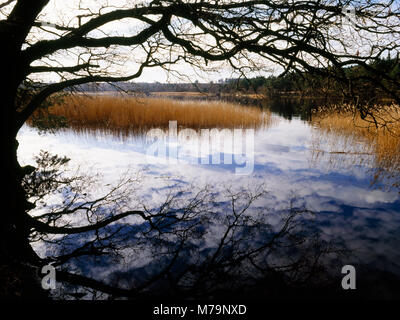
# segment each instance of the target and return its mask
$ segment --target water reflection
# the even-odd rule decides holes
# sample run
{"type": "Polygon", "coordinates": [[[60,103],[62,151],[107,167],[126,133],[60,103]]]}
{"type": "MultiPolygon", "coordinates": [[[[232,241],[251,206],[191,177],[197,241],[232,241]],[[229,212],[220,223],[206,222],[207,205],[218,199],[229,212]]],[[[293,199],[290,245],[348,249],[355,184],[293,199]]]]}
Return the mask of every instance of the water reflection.
{"type": "MultiPolygon", "coordinates": [[[[149,208],[149,203],[143,204],[140,211],[126,209],[125,219],[113,224],[103,223],[121,213],[114,213],[116,204],[119,209],[132,204],[130,181],[123,182],[100,198],[89,200],[87,194],[80,194],[81,184],[88,191],[87,180],[80,177],[68,180],[71,192],[63,194],[62,200],[65,209],[59,210],[53,204],[52,211],[35,217],[40,221],[32,235],[32,241],[41,241],[46,247],[43,264],[50,263],[58,268],[57,279],[63,283],[53,294],[56,298],[84,297],[89,298],[146,298],[163,297],[208,299],[233,297],[238,298],[270,298],[277,294],[293,294],[292,290],[303,290],[309,294],[315,294],[310,288],[320,289],[332,286],[332,281],[337,279],[328,272],[328,261],[332,264],[348,252],[341,245],[322,239],[318,231],[309,222],[307,217],[314,214],[307,209],[295,207],[295,199],[291,201],[290,208],[277,212],[269,211],[263,204],[268,195],[262,187],[237,191],[228,188],[222,197],[216,195],[211,187],[200,189],[194,186],[184,189],[177,187],[169,188],[166,198],[149,208]],[[79,215],[87,217],[84,227],[62,221],[73,212],[75,220],[79,215]],[[101,222],[103,227],[96,227],[101,222]]],[[[47,176],[40,182],[42,176],[39,170],[31,179],[29,186],[52,192],[64,185],[62,175],[58,177],[59,184],[49,185],[47,176]]],[[[53,157],[43,154],[44,163],[53,157]]],[[[44,195],[33,195],[40,198],[44,195]]]]}
{"type": "Polygon", "coordinates": [[[165,164],[149,164],[146,160],[146,143],[139,136],[121,140],[114,136],[86,134],[82,135],[67,131],[56,134],[39,137],[35,131],[27,127],[20,134],[20,160],[31,164],[33,155],[38,153],[38,148],[71,157],[71,166],[86,169],[95,164],[96,171],[103,173],[103,184],[115,184],[118,177],[129,168],[143,173],[140,186],[135,189],[137,209],[142,203],[147,207],[146,218],[127,220],[113,225],[97,234],[93,231],[85,235],[67,235],[61,245],[37,243],[35,249],[48,259],[61,254],[65,259],[58,263],[61,279],[70,283],[57,292],[61,298],[71,298],[70,293],[83,292],[82,298],[130,297],[135,298],[157,295],[209,298],[240,294],[249,298],[284,297],[346,295],[340,288],[341,266],[352,263],[357,269],[359,289],[354,294],[365,297],[397,297],[400,272],[400,256],[398,249],[400,242],[400,197],[395,185],[398,167],[394,160],[392,167],[383,166],[375,152],[374,145],[360,136],[329,131],[294,116],[290,122],[277,116],[275,125],[255,132],[254,171],[248,176],[235,175],[232,166],[221,163],[205,165],[189,163],[165,164]],[[391,174],[385,179],[375,179],[377,171],[391,174]],[[90,238],[94,254],[82,254],[90,247],[85,245],[90,238]],[[100,245],[114,249],[103,255],[100,245]],[[249,192],[262,184],[266,191],[249,192]],[[71,252],[81,253],[72,257],[71,252]]]}

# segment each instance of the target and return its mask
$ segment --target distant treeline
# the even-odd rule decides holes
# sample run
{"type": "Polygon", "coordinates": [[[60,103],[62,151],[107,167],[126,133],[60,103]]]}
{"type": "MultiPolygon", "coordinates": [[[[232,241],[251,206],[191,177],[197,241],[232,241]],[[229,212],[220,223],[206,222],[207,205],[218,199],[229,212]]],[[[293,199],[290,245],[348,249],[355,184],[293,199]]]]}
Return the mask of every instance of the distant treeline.
{"type": "Polygon", "coordinates": [[[152,92],[191,92],[195,91],[217,95],[225,94],[248,93],[255,93],[273,97],[278,94],[285,96],[303,96],[336,97],[351,93],[362,97],[366,100],[376,97],[384,98],[390,96],[377,83],[382,80],[382,74],[395,80],[396,82],[383,80],[383,82],[388,88],[397,90],[400,85],[400,65],[398,59],[392,59],[388,58],[375,61],[367,64],[367,70],[365,67],[355,66],[345,69],[344,74],[352,81],[344,82],[335,80],[334,74],[338,71],[323,69],[320,75],[303,72],[290,71],[283,75],[279,76],[275,76],[247,78],[237,78],[221,79],[217,82],[211,82],[205,83],[197,81],[193,83],[162,83],[158,82],[150,83],[125,82],[109,83],[92,83],[79,86],[80,90],[92,92],[99,91],[115,91],[122,90],[130,92],[138,92],[148,94],[152,92]],[[327,72],[333,75],[333,77],[327,77],[327,72]],[[380,70],[380,75],[374,71],[375,70],[380,70]]]}
{"type": "Polygon", "coordinates": [[[400,64],[398,59],[392,59],[388,58],[372,62],[366,65],[368,67],[354,66],[343,70],[344,74],[348,81],[340,81],[335,78],[337,71],[333,70],[321,69],[321,74],[291,71],[282,76],[259,77],[248,79],[230,79],[222,84],[222,91],[238,91],[260,93],[273,97],[277,94],[291,96],[307,96],[334,97],[355,95],[361,97],[365,100],[377,98],[391,98],[390,95],[379,83],[383,84],[388,89],[399,93],[400,85],[400,64]],[[332,76],[327,76],[326,73],[330,73],[332,76]]]}
{"type": "Polygon", "coordinates": [[[140,82],[116,82],[114,83],[92,83],[81,85],[75,88],[84,91],[92,92],[103,91],[118,91],[123,90],[123,91],[143,93],[158,92],[192,92],[196,91],[205,92],[210,92],[212,86],[214,85],[211,83],[164,83],[156,82],[152,83],[140,82]]]}

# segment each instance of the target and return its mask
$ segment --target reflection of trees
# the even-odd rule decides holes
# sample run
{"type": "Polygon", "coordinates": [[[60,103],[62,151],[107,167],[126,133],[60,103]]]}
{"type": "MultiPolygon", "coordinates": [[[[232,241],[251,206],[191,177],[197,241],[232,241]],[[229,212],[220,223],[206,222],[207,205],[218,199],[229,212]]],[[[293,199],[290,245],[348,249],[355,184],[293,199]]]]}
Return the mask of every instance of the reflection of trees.
{"type": "Polygon", "coordinates": [[[332,244],[322,240],[306,221],[306,216],[313,214],[305,209],[292,206],[285,212],[274,213],[266,211],[261,204],[267,193],[261,188],[251,192],[247,190],[227,190],[223,201],[219,200],[212,188],[186,190],[175,188],[171,189],[165,198],[151,208],[142,205],[142,210],[132,210],[131,205],[136,203],[133,194],[137,180],[128,179],[121,181],[101,196],[92,193],[94,181],[83,176],[69,176],[64,169],[69,160],[43,152],[37,160],[38,168],[25,179],[25,187],[37,208],[31,219],[31,242],[45,243],[46,251],[37,265],[52,263],[57,269],[57,280],[63,283],[58,297],[82,297],[91,292],[95,298],[114,297],[142,298],[152,296],[164,296],[206,298],[231,295],[271,294],[283,288],[306,287],[329,280],[324,265],[326,258],[344,253],[332,244]],[[59,201],[49,201],[45,198],[49,195],[59,201]]]}

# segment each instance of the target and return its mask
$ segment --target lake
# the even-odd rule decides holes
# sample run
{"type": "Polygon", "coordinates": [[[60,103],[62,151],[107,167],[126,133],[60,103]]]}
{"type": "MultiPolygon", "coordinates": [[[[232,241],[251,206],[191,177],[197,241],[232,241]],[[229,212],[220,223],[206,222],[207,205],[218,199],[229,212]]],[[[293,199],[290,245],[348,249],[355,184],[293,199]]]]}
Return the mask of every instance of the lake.
{"type": "MultiPolygon", "coordinates": [[[[264,275],[273,269],[279,280],[289,287],[307,289],[320,287],[341,294],[342,266],[352,265],[357,269],[357,294],[367,297],[392,297],[398,295],[400,271],[400,190],[396,185],[397,176],[377,177],[377,166],[366,142],[322,130],[314,124],[292,115],[288,119],[273,112],[273,120],[267,127],[228,133],[228,142],[240,148],[222,147],[215,143],[211,152],[209,146],[216,137],[193,131],[177,137],[174,126],[152,133],[159,138],[151,141],[142,135],[123,137],[103,133],[83,132],[79,133],[66,129],[53,134],[41,135],[34,129],[25,125],[19,133],[19,159],[22,164],[34,164],[33,157],[43,150],[71,158],[69,166],[87,173],[101,173],[101,184],[94,192],[101,194],[103,185],[116,184],[121,177],[132,174],[139,179],[133,198],[138,207],[144,205],[157,211],[162,202],[176,192],[180,192],[180,202],[206,190],[200,212],[196,210],[196,233],[184,234],[189,244],[182,252],[175,267],[169,270],[172,276],[186,272],[179,280],[179,290],[173,291],[178,295],[190,287],[195,297],[218,297],[221,292],[238,293],[242,283],[251,284],[258,293],[284,292],[287,297],[288,292],[270,288],[281,287],[264,275]],[[232,206],[232,200],[236,201],[237,208],[246,208],[246,201],[251,202],[241,223],[229,230],[229,219],[236,216],[232,206]],[[262,196],[252,199],[246,192],[250,190],[254,195],[262,189],[262,196]],[[227,229],[227,235],[223,250],[217,250],[227,229]],[[210,221],[198,219],[200,215],[214,215],[210,221]],[[295,222],[293,229],[284,227],[287,221],[295,222]],[[227,286],[233,279],[239,283],[233,287],[227,286]],[[203,266],[202,270],[192,270],[194,265],[203,266]],[[267,252],[263,243],[267,238],[269,246],[267,252]],[[297,216],[292,221],[289,214],[297,216]],[[230,275],[225,280],[223,273],[230,275]]],[[[163,244],[150,242],[155,239],[140,235],[140,244],[131,242],[135,249],[125,249],[125,259],[109,260],[105,258],[76,258],[64,266],[110,283],[119,277],[119,285],[127,288],[134,282],[140,287],[145,278],[155,274],[173,253],[183,233],[174,233],[162,238],[163,244]],[[152,244],[144,244],[144,239],[152,244]]],[[[51,253],[55,245],[38,242],[33,245],[41,256],[51,253]]],[[[167,294],[174,287],[161,280],[149,287],[167,294]]],[[[138,228],[131,233],[134,239],[144,227],[137,219],[127,220],[126,223],[138,228]]],[[[79,241],[83,239],[71,237],[69,241],[79,241]]],[[[64,297],[61,289],[56,295],[64,297]]],[[[172,207],[177,208],[178,201],[172,207]]]]}

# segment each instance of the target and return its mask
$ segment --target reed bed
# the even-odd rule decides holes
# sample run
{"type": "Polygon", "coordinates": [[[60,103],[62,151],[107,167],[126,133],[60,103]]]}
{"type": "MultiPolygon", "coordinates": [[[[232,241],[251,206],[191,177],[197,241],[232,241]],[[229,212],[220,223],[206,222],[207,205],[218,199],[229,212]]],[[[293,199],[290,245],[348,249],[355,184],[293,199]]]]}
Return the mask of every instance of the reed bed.
{"type": "Polygon", "coordinates": [[[362,119],[358,111],[356,111],[350,106],[342,107],[340,112],[331,111],[318,112],[313,115],[313,124],[324,137],[329,136],[334,137],[330,143],[326,143],[324,146],[330,154],[350,154],[363,156],[368,154],[373,156],[373,163],[370,163],[375,170],[375,181],[382,177],[389,178],[397,178],[397,181],[392,185],[399,187],[400,177],[400,106],[394,105],[382,107],[376,106],[374,110],[375,123],[371,117],[362,119]],[[345,150],[337,150],[339,138],[346,145],[345,150]]]}
{"type": "Polygon", "coordinates": [[[178,128],[191,128],[196,130],[206,128],[252,128],[256,129],[270,125],[272,121],[270,114],[258,108],[218,101],[184,101],[159,98],[146,98],[111,96],[71,96],[64,99],[62,103],[55,104],[46,111],[49,114],[66,118],[69,127],[77,131],[100,130],[120,135],[141,134],[152,128],[167,129],[170,121],[177,121],[178,128]]]}

